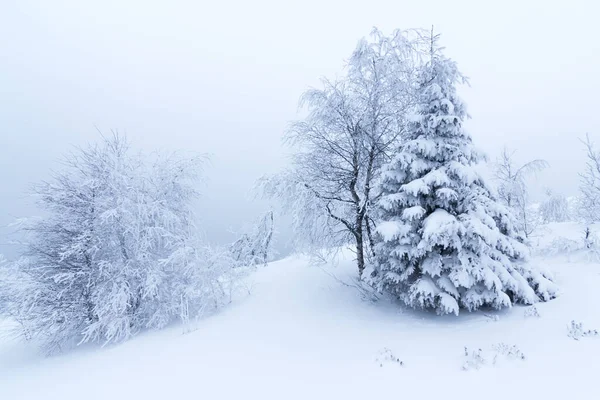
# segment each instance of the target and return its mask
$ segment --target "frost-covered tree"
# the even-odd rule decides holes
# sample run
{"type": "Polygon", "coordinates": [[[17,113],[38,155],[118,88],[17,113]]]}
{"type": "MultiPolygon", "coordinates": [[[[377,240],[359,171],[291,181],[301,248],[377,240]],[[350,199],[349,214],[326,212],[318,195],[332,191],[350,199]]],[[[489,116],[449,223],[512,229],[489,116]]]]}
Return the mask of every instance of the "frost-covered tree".
{"type": "Polygon", "coordinates": [[[272,255],[272,245],[274,230],[274,213],[270,211],[261,217],[248,233],[243,233],[240,238],[233,243],[229,249],[237,265],[244,266],[252,266],[262,264],[266,264],[270,259],[272,255]]]}
{"type": "Polygon", "coordinates": [[[564,222],[570,219],[569,203],[566,197],[549,189],[546,192],[546,199],[540,204],[539,213],[541,218],[544,223],[557,222],[564,222]]]}
{"type": "Polygon", "coordinates": [[[544,160],[539,159],[533,160],[521,165],[517,164],[514,157],[515,152],[504,148],[500,157],[496,162],[494,167],[497,184],[497,190],[499,199],[512,210],[517,222],[517,228],[528,237],[533,233],[537,225],[538,216],[532,208],[527,185],[527,178],[536,173],[548,167],[548,163],[544,160]]]}
{"type": "Polygon", "coordinates": [[[288,214],[292,214],[297,245],[309,250],[321,250],[351,243],[355,246],[359,276],[363,272],[369,251],[373,250],[372,241],[373,218],[370,212],[373,201],[378,195],[373,189],[373,182],[377,178],[382,163],[386,160],[391,149],[396,146],[404,131],[406,111],[414,104],[415,71],[420,62],[423,41],[419,32],[396,31],[389,37],[375,29],[370,39],[361,40],[349,60],[345,76],[335,81],[323,80],[323,88],[306,91],[300,103],[309,109],[306,118],[293,124],[287,138],[297,148],[292,169],[262,182],[265,194],[279,199],[288,214]]]}
{"type": "Polygon", "coordinates": [[[125,138],[115,135],[94,146],[77,151],[66,158],[64,170],[53,175],[53,179],[36,186],[34,192],[46,216],[25,222],[23,228],[27,234],[27,256],[15,265],[9,290],[11,294],[10,314],[50,352],[88,341],[107,343],[126,339],[145,329],[161,328],[175,319],[187,320],[218,301],[225,271],[223,263],[207,262],[207,251],[198,244],[191,205],[197,194],[194,185],[201,159],[176,155],[148,157],[132,152],[125,138]]]}
{"type": "Polygon", "coordinates": [[[582,141],[585,147],[587,160],[586,163],[586,168],[584,172],[580,174],[580,192],[577,203],[577,215],[588,224],[591,224],[600,221],[600,152],[597,151],[594,144],[587,134],[585,141],[582,141]]]}
{"type": "Polygon", "coordinates": [[[391,293],[408,305],[416,308],[435,309],[439,314],[459,313],[459,309],[475,310],[484,306],[498,308],[510,306],[514,302],[529,304],[553,298],[557,288],[544,273],[539,272],[526,263],[527,249],[519,240],[510,211],[494,197],[493,193],[474,167],[484,157],[474,146],[471,138],[462,127],[467,115],[465,106],[457,95],[455,86],[465,81],[454,62],[444,57],[436,46],[434,37],[430,62],[423,68],[420,80],[419,100],[415,116],[409,126],[407,137],[383,172],[381,183],[382,195],[377,204],[381,217],[377,230],[378,243],[376,248],[377,260],[370,278],[378,290],[391,293]]]}

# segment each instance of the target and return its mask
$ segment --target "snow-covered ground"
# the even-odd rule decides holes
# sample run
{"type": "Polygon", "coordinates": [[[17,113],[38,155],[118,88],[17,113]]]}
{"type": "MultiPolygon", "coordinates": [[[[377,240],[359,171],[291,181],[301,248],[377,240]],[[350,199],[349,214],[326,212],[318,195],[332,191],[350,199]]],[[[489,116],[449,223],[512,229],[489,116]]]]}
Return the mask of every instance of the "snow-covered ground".
{"type": "MultiPolygon", "coordinates": [[[[312,265],[303,257],[291,257],[259,269],[249,280],[250,292],[216,315],[199,322],[192,332],[184,333],[181,327],[145,334],[126,343],[101,349],[88,347],[57,357],[43,358],[28,347],[5,338],[0,345],[0,399],[175,399],[179,398],[244,399],[350,399],[419,397],[425,399],[538,399],[597,398],[597,379],[600,368],[600,337],[585,337],[575,340],[567,335],[571,320],[582,321],[587,328],[600,328],[600,265],[583,256],[557,254],[550,257],[537,256],[534,260],[554,272],[562,295],[552,302],[536,305],[541,317],[525,317],[527,307],[517,307],[501,312],[481,312],[442,317],[404,309],[386,299],[375,302],[365,300],[357,289],[340,282],[351,283],[355,270],[348,254],[337,263],[320,267],[312,265]],[[465,357],[465,346],[472,355],[482,349],[483,363],[478,365],[476,357],[465,357]],[[512,355],[506,355],[502,345],[517,346],[512,355]],[[402,362],[385,360],[385,349],[402,362]]],[[[556,224],[546,228],[537,245],[544,247],[560,236],[580,241],[583,230],[573,224],[556,224]]]]}

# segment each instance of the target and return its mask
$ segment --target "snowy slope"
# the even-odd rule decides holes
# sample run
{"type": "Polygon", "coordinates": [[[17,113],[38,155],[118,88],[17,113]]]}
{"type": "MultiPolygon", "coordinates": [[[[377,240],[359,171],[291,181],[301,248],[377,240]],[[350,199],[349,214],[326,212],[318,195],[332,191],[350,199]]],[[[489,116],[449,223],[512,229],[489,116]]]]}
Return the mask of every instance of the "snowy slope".
{"type": "Polygon", "coordinates": [[[597,394],[596,380],[600,367],[600,337],[587,337],[577,341],[567,336],[567,325],[573,318],[592,328],[600,328],[600,264],[570,262],[561,256],[536,260],[555,272],[563,293],[559,299],[537,306],[541,318],[525,318],[525,306],[498,313],[463,313],[458,317],[444,317],[404,310],[384,299],[375,303],[364,300],[356,289],[338,281],[350,282],[355,272],[348,255],[346,260],[323,268],[312,266],[302,257],[288,258],[258,270],[250,279],[251,292],[217,315],[201,321],[193,332],[183,334],[180,327],[144,335],[124,344],[101,349],[87,348],[62,356],[43,359],[23,346],[6,339],[0,346],[0,399],[160,399],[183,398],[238,399],[362,399],[380,396],[399,398],[416,394],[422,398],[467,399],[525,399],[594,398],[597,394]],[[482,349],[489,362],[478,369],[463,370],[465,348],[482,349]],[[525,355],[525,360],[498,355],[494,365],[492,346],[501,343],[517,346],[525,355]],[[404,363],[376,361],[383,348],[387,348],[404,363]]]}

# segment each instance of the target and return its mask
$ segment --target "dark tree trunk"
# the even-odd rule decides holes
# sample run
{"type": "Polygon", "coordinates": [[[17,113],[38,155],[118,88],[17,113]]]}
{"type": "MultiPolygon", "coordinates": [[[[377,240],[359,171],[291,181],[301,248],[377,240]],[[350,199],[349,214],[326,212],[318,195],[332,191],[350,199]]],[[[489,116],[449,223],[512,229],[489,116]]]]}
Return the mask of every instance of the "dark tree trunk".
{"type": "Polygon", "coordinates": [[[363,229],[362,222],[363,222],[361,217],[357,216],[355,237],[356,241],[356,256],[359,275],[359,279],[361,279],[363,272],[365,268],[365,264],[363,236],[363,229]]]}
{"type": "Polygon", "coordinates": [[[365,216],[365,227],[371,253],[371,257],[375,257],[375,247],[373,238],[372,233],[370,221],[368,216],[369,215],[365,216]]]}

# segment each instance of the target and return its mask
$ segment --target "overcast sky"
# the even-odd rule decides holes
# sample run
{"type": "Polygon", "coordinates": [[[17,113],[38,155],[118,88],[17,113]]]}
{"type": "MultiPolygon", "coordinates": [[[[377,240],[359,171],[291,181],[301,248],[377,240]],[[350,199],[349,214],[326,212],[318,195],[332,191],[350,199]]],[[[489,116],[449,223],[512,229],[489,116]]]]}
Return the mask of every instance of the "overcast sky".
{"type": "MultiPolygon", "coordinates": [[[[358,40],[376,26],[388,33],[395,28],[431,27],[442,34],[442,45],[471,81],[471,87],[461,89],[473,118],[467,125],[475,140],[493,158],[504,145],[517,149],[519,159],[545,158],[553,166],[535,182],[538,186],[549,186],[568,195],[577,193],[577,172],[583,168],[583,153],[577,138],[588,132],[600,142],[600,118],[598,95],[600,91],[600,29],[596,20],[600,7],[596,0],[542,1],[526,0],[482,1],[354,0],[250,1],[51,1],[1,0],[0,11],[0,225],[7,225],[14,217],[35,213],[23,194],[30,183],[45,178],[63,152],[98,138],[96,129],[125,131],[136,145],[145,149],[183,149],[212,154],[201,214],[208,237],[219,242],[230,240],[234,231],[265,209],[265,205],[249,202],[247,194],[260,175],[275,172],[288,162],[280,140],[288,122],[298,116],[297,97],[322,76],[336,77],[358,40]]],[[[10,251],[0,229],[0,251],[10,251]]]]}

